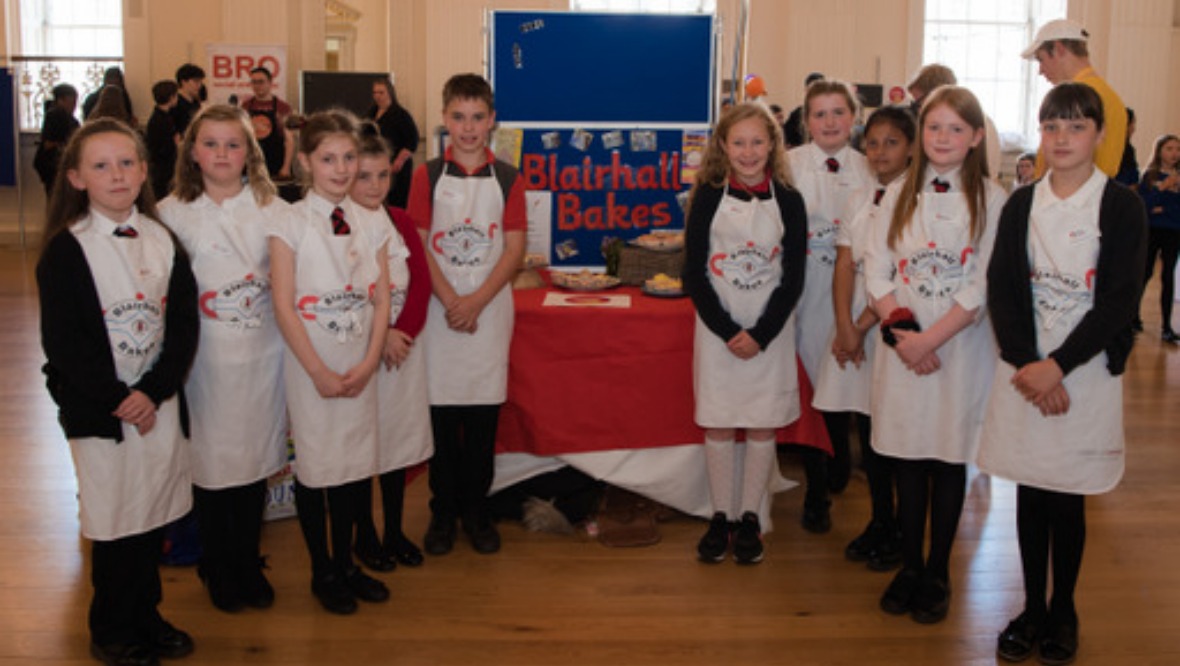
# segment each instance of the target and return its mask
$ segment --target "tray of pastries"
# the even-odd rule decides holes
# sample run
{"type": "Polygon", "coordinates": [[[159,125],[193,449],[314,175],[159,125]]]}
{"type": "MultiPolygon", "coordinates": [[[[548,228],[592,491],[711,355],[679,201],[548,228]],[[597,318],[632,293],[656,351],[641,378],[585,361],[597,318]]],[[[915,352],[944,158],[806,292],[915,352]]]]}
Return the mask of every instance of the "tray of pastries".
{"type": "Polygon", "coordinates": [[[550,275],[551,281],[555,286],[573,291],[582,291],[586,292],[599,291],[616,287],[620,284],[619,278],[599,272],[593,272],[587,269],[582,269],[581,271],[575,272],[552,271],[550,275]]]}
{"type": "Polygon", "coordinates": [[[645,249],[660,252],[678,252],[684,248],[684,231],[674,231],[660,230],[638,236],[630,241],[631,245],[645,249]]]}
{"type": "Polygon", "coordinates": [[[659,273],[650,279],[646,280],[641,290],[644,293],[651,296],[669,298],[675,298],[682,297],[686,295],[683,289],[683,284],[681,278],[674,278],[663,273],[659,273]]]}

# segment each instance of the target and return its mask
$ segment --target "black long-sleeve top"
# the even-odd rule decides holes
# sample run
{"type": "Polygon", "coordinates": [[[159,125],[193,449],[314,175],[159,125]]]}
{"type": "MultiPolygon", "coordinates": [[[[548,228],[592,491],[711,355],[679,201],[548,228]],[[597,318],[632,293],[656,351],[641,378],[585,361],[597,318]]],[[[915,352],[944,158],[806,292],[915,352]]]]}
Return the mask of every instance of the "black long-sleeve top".
{"type": "MultiPolygon", "coordinates": [[[[1111,179],[1105,187],[1100,203],[1099,222],[1101,240],[1094,286],[1094,305],[1059,347],[1048,354],[1066,375],[1104,350],[1108,357],[1107,365],[1112,375],[1122,374],[1133,343],[1132,321],[1138,308],[1146,259],[1147,220],[1141,198],[1111,179]]],[[[1019,188],[1008,200],[1001,213],[993,253],[988,269],[988,311],[1003,360],[1018,368],[1041,359],[1038,350],[1027,241],[1034,186],[1019,188]]]]}
{"type": "MultiPolygon", "coordinates": [[[[49,391],[59,408],[59,420],[68,438],[99,437],[123,441],[121,421],[112,414],[133,389],[143,392],[157,405],[181,391],[196,351],[199,331],[196,282],[185,254],[177,242],[168,288],[164,322],[165,329],[160,353],[152,367],[131,388],[119,380],[98,293],[82,246],[68,229],[57,234],[47,243],[36,269],[40,300],[42,345],[48,361],[43,367],[49,391]]],[[[188,436],[187,410],[182,394],[180,404],[181,426],[188,436]]]]}
{"type": "MultiPolygon", "coordinates": [[[[802,196],[796,191],[774,182],[772,186],[783,224],[782,249],[781,259],[783,272],[780,284],[773,290],[763,313],[748,333],[764,350],[782,330],[803,292],[807,244],[807,216],[802,196]]],[[[708,278],[710,234],[714,216],[725,194],[725,189],[701,184],[693,196],[686,228],[686,256],[682,277],[684,286],[702,320],[711,331],[723,340],[728,341],[743,330],[722,305],[708,278]]],[[[731,196],[749,201],[753,195],[743,191],[730,189],[731,196]]],[[[765,199],[771,197],[769,192],[758,196],[765,199]]]]}

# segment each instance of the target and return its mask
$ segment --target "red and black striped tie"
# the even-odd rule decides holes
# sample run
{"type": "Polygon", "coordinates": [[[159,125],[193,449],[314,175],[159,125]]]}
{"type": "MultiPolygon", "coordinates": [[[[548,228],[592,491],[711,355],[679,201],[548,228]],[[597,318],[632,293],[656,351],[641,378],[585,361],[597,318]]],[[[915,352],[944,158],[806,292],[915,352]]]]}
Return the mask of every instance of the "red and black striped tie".
{"type": "Polygon", "coordinates": [[[876,190],[873,201],[874,205],[879,205],[885,193],[886,188],[881,187],[876,190]]]}
{"type": "Polygon", "coordinates": [[[338,236],[350,235],[351,230],[350,225],[346,222],[343,209],[340,207],[335,207],[331,215],[333,233],[338,236]]]}
{"type": "Polygon", "coordinates": [[[931,183],[933,188],[936,193],[945,193],[949,191],[950,187],[949,182],[944,181],[937,178],[934,178],[931,183]]]}
{"type": "Polygon", "coordinates": [[[826,158],[825,164],[829,173],[835,173],[839,172],[840,166],[839,161],[832,157],[826,158]]]}
{"type": "Polygon", "coordinates": [[[119,225],[113,232],[116,237],[125,238],[136,238],[138,234],[137,230],[133,227],[129,225],[119,225]]]}

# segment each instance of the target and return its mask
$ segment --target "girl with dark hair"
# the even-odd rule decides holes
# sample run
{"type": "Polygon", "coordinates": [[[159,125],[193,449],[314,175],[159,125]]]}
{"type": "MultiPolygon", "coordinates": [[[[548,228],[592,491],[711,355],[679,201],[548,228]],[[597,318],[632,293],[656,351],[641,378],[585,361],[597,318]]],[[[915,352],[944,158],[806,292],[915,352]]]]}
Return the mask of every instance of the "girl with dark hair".
{"type": "Polygon", "coordinates": [[[388,142],[391,150],[391,168],[393,182],[386,200],[387,205],[403,209],[407,207],[410,187],[413,171],[413,154],[417,150],[420,139],[419,132],[411,115],[399,102],[394,85],[389,77],[374,80],[372,88],[373,105],[365,116],[373,119],[380,129],[381,136],[388,142]]]}

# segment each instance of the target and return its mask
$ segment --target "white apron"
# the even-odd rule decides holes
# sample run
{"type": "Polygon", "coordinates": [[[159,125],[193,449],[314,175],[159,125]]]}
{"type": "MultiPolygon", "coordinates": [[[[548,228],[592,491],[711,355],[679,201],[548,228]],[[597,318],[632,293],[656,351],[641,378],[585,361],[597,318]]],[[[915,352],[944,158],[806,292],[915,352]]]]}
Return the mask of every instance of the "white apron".
{"type": "MultiPolygon", "coordinates": [[[[813,406],[819,410],[832,412],[853,411],[865,414],[870,414],[873,363],[880,334],[876,325],[864,337],[863,348],[865,357],[859,367],[848,361],[842,369],[831,352],[836,333],[834,324],[827,343],[826,352],[822,358],[815,384],[813,406]]],[[[854,322],[868,303],[864,274],[864,259],[866,247],[870,241],[873,229],[880,224],[888,224],[879,207],[869,200],[848,223],[840,225],[837,236],[837,247],[846,247],[850,250],[856,271],[853,292],[851,315],[854,322]]]]}
{"type": "MultiPolygon", "coordinates": [[[[501,404],[506,400],[508,359],[514,317],[511,288],[506,284],[480,314],[475,334],[454,331],[447,326],[444,308],[437,298],[430,299],[425,335],[429,340],[426,352],[429,382],[429,397],[432,405],[484,405],[501,404]]],[[[444,171],[436,186],[427,251],[431,252],[443,275],[458,295],[469,295],[485,282],[503,253],[505,235],[501,225],[505,203],[496,177],[454,177],[444,171]]]]}
{"type": "MultiPolygon", "coordinates": [[[[937,352],[942,368],[922,377],[907,369],[895,351],[883,345],[874,359],[872,405],[873,447],[883,454],[906,459],[936,459],[955,464],[975,461],[983,412],[996,359],[991,330],[981,308],[978,318],[950,339],[937,352]]],[[[986,265],[994,239],[994,219],[1000,205],[989,205],[987,230],[979,242],[972,245],[969,212],[960,187],[946,194],[923,192],[909,227],[889,254],[894,271],[892,282],[898,306],[911,309],[923,330],[929,328],[952,308],[961,290],[985,290],[986,265]]],[[[888,224],[874,230],[875,243],[883,248],[888,224]]]]}
{"type": "MultiPolygon", "coordinates": [[[[331,203],[325,212],[316,207],[313,193],[291,208],[296,212],[294,224],[303,225],[295,251],[296,307],[316,353],[330,369],[340,374],[361,363],[367,351],[373,326],[373,306],[370,296],[379,276],[377,253],[386,238],[374,230],[370,213],[346,198],[341,204],[352,233],[344,236],[333,235],[329,218],[331,203]]],[[[310,487],[336,486],[375,475],[377,458],[377,384],[371,380],[357,397],[325,399],[319,395],[310,377],[289,348],[285,352],[284,375],[296,454],[296,473],[300,482],[310,487]]]]}
{"type": "MultiPolygon", "coordinates": [[[[801,413],[791,318],[763,352],[746,361],[732,354],[723,341],[697,316],[694,339],[694,369],[695,421],[703,428],[778,428],[793,422],[801,413]]],[[[708,276],[722,306],[744,330],[753,327],[765,310],[771,294],[782,281],[782,239],[784,227],[775,199],[744,201],[729,195],[727,190],[713,218],[710,235],[708,276]]]]}
{"type": "MultiPolygon", "coordinates": [[[[282,373],[284,345],[274,318],[270,279],[270,264],[266,232],[270,223],[268,212],[258,208],[250,188],[218,205],[205,196],[187,205],[170,198],[161,207],[162,216],[182,241],[191,258],[199,290],[200,344],[185,389],[191,416],[191,448],[194,484],[204,488],[217,489],[245,485],[270,476],[286,464],[287,417],[282,373]]],[[[282,212],[286,212],[286,203],[276,202],[282,212]]]]}
{"type": "MultiPolygon", "coordinates": [[[[135,427],[122,423],[123,442],[95,437],[72,439],[70,445],[78,481],[82,535],[90,539],[107,541],[143,533],[177,520],[191,510],[192,498],[188,456],[180,425],[178,401],[175,395],[158,406],[155,426],[143,437],[135,427]]],[[[128,386],[134,385],[156,362],[164,335],[164,310],[174,253],[172,240],[164,229],[147,218],[134,213],[128,221],[139,233],[137,238],[114,237],[115,224],[96,214],[70,228],[83,248],[92,275],[108,331],[117,377],[128,386]]]]}
{"type": "Polygon", "coordinates": [[[808,241],[807,264],[804,289],[796,309],[797,343],[799,357],[814,385],[822,359],[830,353],[830,339],[835,323],[831,297],[832,277],[835,263],[837,230],[840,224],[851,219],[866,199],[866,194],[872,183],[872,177],[864,157],[847,148],[840,150],[835,157],[841,164],[839,172],[829,173],[824,162],[828,156],[813,143],[789,151],[791,171],[795,186],[804,199],[808,215],[808,241]]]}
{"type": "MultiPolygon", "coordinates": [[[[430,458],[433,452],[433,441],[429,411],[429,397],[427,391],[426,359],[424,347],[427,343],[426,335],[419,335],[402,365],[388,370],[383,363],[377,373],[379,404],[379,429],[378,472],[382,473],[411,466],[430,458]]],[[[411,276],[407,262],[410,252],[398,231],[394,227],[388,247],[391,299],[390,326],[396,322],[403,309],[411,276]]]]}
{"type": "MultiPolygon", "coordinates": [[[[1124,446],[1122,381],[1106,369],[1107,354],[1102,352],[1064,377],[1064,385],[1071,399],[1068,413],[1046,418],[1009,383],[1016,368],[1002,361],[997,364],[984,425],[979,460],[981,469],[1028,486],[1069,493],[1094,494],[1108,491],[1118,483],[1124,471],[1124,446]]],[[[1093,283],[1101,242],[1098,218],[1100,201],[1107,177],[1095,168],[1095,177],[1065,202],[1052,195],[1046,177],[1036,187],[1029,223],[1028,251],[1033,275],[1031,279],[1039,352],[1042,358],[1060,346],[1093,305],[1093,283]]]]}

